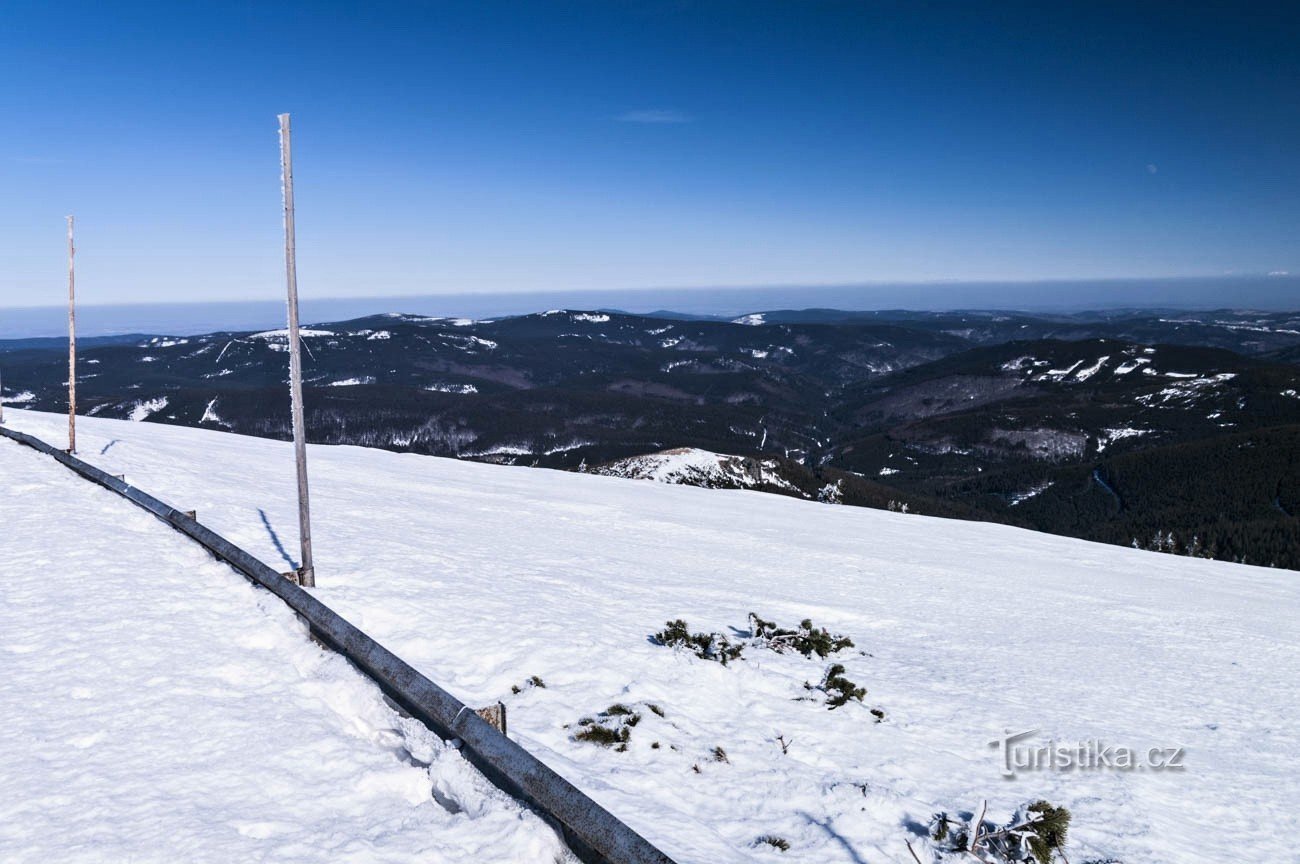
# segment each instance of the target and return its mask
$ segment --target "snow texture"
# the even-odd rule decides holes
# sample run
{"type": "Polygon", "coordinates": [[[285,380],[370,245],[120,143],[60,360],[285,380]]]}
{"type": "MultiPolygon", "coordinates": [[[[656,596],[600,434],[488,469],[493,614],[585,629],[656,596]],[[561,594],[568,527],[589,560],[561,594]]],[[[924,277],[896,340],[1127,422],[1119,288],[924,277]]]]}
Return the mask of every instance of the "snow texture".
{"type": "MultiPolygon", "coordinates": [[[[0,439],[0,472],[7,482],[0,500],[0,661],[4,675],[0,685],[0,860],[8,862],[146,862],[321,861],[392,862],[551,861],[564,850],[553,831],[479,776],[454,749],[388,706],[378,689],[342,659],[313,644],[287,607],[145,512],[15,442],[0,439]]],[[[87,427],[86,451],[104,446],[87,427]]]]}
{"type": "MultiPolygon", "coordinates": [[[[935,812],[980,809],[1002,820],[1024,802],[1042,798],[1073,811],[1069,860],[1115,859],[1146,864],[1293,860],[1300,789],[1296,681],[1300,679],[1300,586],[1292,573],[1095,544],[1003,526],[820,504],[783,497],[339,447],[310,447],[318,596],[469,704],[507,703],[513,737],[681,862],[909,862],[908,839],[929,864],[929,843],[913,831],[935,812]],[[834,658],[868,695],[830,712],[802,686],[821,679],[827,663],[755,648],[725,667],[649,641],[669,618],[735,637],[750,610],[788,627],[807,617],[858,645],[834,658]],[[1099,740],[1132,748],[1186,747],[1185,772],[1031,771],[1004,780],[993,738],[1029,728],[1058,741],[1099,740]],[[619,702],[642,714],[625,753],[573,740],[576,722],[619,702]],[[785,838],[789,852],[753,845],[762,834],[785,838]]],[[[30,453],[6,446],[3,547],[4,744],[0,796],[0,856],[56,860],[271,859],[549,861],[552,838],[427,737],[416,737],[344,666],[310,647],[287,614],[151,520],[30,453]],[[452,789],[464,810],[454,817],[431,801],[432,789],[452,789]],[[434,764],[426,771],[393,757],[400,747],[434,764]]],[[[296,544],[292,447],[286,443],[158,424],[83,418],[77,431],[88,460],[157,494],[278,567],[296,544]]],[[[6,415],[14,426],[57,442],[65,418],[15,409],[6,415]]]]}

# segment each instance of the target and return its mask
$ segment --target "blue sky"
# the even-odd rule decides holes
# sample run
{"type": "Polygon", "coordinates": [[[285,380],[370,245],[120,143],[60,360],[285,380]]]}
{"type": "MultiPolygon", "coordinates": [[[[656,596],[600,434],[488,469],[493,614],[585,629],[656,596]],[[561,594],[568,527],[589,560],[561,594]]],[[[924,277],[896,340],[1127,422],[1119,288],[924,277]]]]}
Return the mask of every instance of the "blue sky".
{"type": "Polygon", "coordinates": [[[1152,3],[482,2],[470,3],[6,4],[0,42],[0,306],[57,304],[64,288],[63,215],[77,214],[79,294],[87,303],[274,299],[282,287],[276,113],[294,114],[301,290],[313,297],[964,280],[1021,280],[1300,272],[1300,14],[1293,5],[1152,3]]]}

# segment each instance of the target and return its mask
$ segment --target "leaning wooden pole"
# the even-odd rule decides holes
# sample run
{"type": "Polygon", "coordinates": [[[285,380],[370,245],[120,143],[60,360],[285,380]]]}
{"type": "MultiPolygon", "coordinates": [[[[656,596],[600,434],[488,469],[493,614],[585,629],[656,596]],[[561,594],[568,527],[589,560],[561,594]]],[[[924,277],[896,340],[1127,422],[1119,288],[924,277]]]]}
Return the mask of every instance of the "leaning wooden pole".
{"type": "Polygon", "coordinates": [[[76,337],[75,314],[75,270],[74,263],[75,249],[73,236],[74,224],[74,217],[68,214],[67,219],[68,279],[68,316],[69,338],[68,373],[68,452],[74,455],[76,451],[75,423],[76,409],[76,337]]]}
{"type": "Polygon", "coordinates": [[[290,114],[279,114],[283,197],[288,319],[288,345],[289,349],[292,423],[296,464],[301,552],[301,561],[297,579],[300,585],[314,588],[315,582],[311,538],[308,479],[306,461],[306,438],[302,391],[298,296],[297,291],[293,179],[291,147],[290,114]]]}

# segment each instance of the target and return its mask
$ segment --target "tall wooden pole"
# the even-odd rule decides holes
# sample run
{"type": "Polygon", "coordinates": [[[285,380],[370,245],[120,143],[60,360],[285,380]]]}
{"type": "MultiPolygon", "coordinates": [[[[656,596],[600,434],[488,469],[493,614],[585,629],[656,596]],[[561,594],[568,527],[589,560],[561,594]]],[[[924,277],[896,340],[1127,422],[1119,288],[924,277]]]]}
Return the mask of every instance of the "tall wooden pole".
{"type": "Polygon", "coordinates": [[[69,300],[68,313],[69,338],[68,377],[68,453],[76,453],[75,425],[76,407],[76,340],[75,317],[75,272],[74,263],[75,249],[73,236],[74,220],[73,215],[67,215],[68,280],[68,296],[69,300]]]}
{"type": "Polygon", "coordinates": [[[3,424],[4,420],[3,413],[3,407],[4,403],[3,396],[3,392],[2,373],[0,373],[0,424],[3,424]]]}
{"type": "Polygon", "coordinates": [[[306,461],[306,439],[302,391],[298,297],[297,291],[293,180],[291,144],[290,117],[288,113],[278,115],[281,152],[285,242],[285,264],[286,268],[292,423],[297,474],[301,552],[301,564],[298,576],[299,584],[314,588],[315,580],[312,554],[308,481],[306,461]]]}

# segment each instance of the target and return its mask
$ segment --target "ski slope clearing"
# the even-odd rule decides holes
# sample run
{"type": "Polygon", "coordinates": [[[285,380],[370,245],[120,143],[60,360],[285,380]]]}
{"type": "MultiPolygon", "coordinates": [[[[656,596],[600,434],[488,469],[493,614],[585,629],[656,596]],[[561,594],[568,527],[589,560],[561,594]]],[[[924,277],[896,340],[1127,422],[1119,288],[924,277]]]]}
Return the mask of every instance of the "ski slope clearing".
{"type": "MultiPolygon", "coordinates": [[[[723,491],[341,447],[310,448],[318,596],[471,705],[506,701],[512,736],[680,862],[907,862],[909,840],[926,864],[936,859],[923,830],[933,813],[980,810],[1001,823],[1022,803],[1045,799],[1074,813],[1067,853],[1071,862],[1277,862],[1293,860],[1296,817],[1300,651],[1300,587],[1294,573],[1141,552],[998,526],[828,505],[745,491],[723,491]],[[855,647],[823,660],[751,647],[725,666],[649,640],[671,618],[742,643],[749,611],[788,627],[805,618],[855,640],[855,647]],[[1025,770],[1008,780],[991,739],[1037,729],[1036,743],[1099,741],[1136,750],[1185,747],[1184,771],[1025,770]],[[614,704],[640,715],[622,750],[576,739],[585,717],[616,730],[626,725],[614,704]],[[817,685],[832,661],[867,694],[829,711],[817,685]],[[788,852],[758,841],[766,835],[787,842],[788,852]]],[[[181,507],[272,565],[287,570],[297,547],[291,447],[286,443],[149,423],[86,419],[77,426],[82,457],[181,507]]],[[[56,442],[65,431],[65,418],[13,409],[10,425],[56,442]]],[[[386,812],[377,804],[372,822],[331,824],[331,836],[375,837],[386,812]]],[[[310,749],[285,771],[323,771],[310,749]]],[[[224,661],[202,655],[185,661],[217,669],[224,661]]],[[[449,838],[437,827],[420,833],[441,846],[449,838]]],[[[212,819],[230,819],[223,802],[214,801],[212,819]]],[[[484,860],[469,844],[459,860],[484,860]]]]}
{"type": "Polygon", "coordinates": [[[563,848],[551,829],[485,782],[458,754],[417,723],[394,714],[375,687],[340,658],[312,644],[287,608],[151,516],[7,438],[0,441],[0,472],[6,487],[0,499],[0,720],[0,860],[7,862],[194,862],[273,861],[431,862],[556,860],[563,848]]]}

